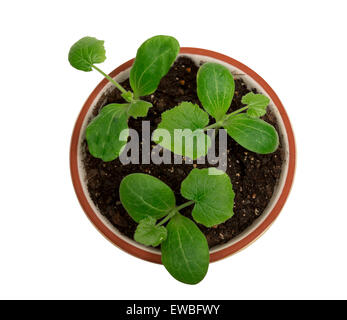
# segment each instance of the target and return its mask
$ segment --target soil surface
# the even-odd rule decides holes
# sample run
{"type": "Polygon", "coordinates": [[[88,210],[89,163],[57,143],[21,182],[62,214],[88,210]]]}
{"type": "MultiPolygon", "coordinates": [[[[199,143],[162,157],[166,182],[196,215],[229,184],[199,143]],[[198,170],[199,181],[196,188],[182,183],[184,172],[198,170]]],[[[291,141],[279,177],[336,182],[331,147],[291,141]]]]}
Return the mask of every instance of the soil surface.
{"type": "MultiPolygon", "coordinates": [[[[275,187],[280,177],[283,160],[282,138],[280,134],[280,145],[276,152],[266,155],[257,154],[246,150],[228,136],[228,159],[227,172],[232,182],[235,195],[234,216],[222,224],[209,228],[198,225],[206,237],[210,247],[227,242],[239,234],[254,222],[263,212],[272,196],[275,187]]],[[[127,213],[120,202],[119,193],[119,185],[122,179],[129,174],[138,172],[150,174],[160,179],[167,184],[174,190],[178,205],[187,201],[180,194],[180,184],[194,167],[201,168],[210,167],[206,160],[206,165],[194,164],[169,165],[165,164],[157,165],[152,164],[142,165],[122,165],[119,159],[109,162],[105,162],[90,155],[85,140],[83,144],[84,162],[86,173],[88,189],[92,199],[101,212],[117,229],[132,239],[137,225],[127,213]]],[[[189,57],[180,57],[172,67],[167,75],[162,79],[156,93],[142,98],[153,104],[146,118],[129,119],[129,127],[137,130],[141,139],[141,120],[150,120],[152,132],[161,120],[160,116],[162,112],[175,106],[183,101],[189,101],[201,105],[198,99],[196,89],[196,76],[198,68],[189,57]]],[[[229,112],[238,109],[243,106],[241,101],[242,96],[249,92],[244,82],[240,79],[235,79],[235,94],[229,112]]],[[[103,96],[93,111],[93,116],[97,115],[100,109],[108,103],[124,103],[118,90],[114,88],[112,92],[103,96]]],[[[262,119],[274,125],[279,133],[275,116],[269,111],[262,119]]],[[[190,218],[192,207],[188,207],[180,212],[190,218]]],[[[126,89],[130,89],[129,81],[125,80],[122,84],[126,89]]],[[[210,125],[214,122],[211,118],[210,125]]]]}

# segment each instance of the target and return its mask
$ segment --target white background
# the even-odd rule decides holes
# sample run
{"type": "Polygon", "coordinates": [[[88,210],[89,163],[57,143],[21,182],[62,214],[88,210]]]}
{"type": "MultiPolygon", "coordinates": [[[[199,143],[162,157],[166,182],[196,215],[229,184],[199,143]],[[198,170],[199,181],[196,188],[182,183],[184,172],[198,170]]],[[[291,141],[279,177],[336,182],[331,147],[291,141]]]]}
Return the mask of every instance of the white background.
{"type": "Polygon", "coordinates": [[[51,298],[164,299],[347,298],[347,259],[346,255],[347,233],[346,143],[347,119],[346,89],[347,57],[346,39],[347,23],[347,4],[345,0],[316,1],[210,1],[129,1],[0,1],[0,85],[1,91],[0,156],[0,298],[51,298]],[[158,33],[176,36],[181,45],[205,48],[224,53],[246,64],[262,76],[278,94],[290,117],[295,132],[298,151],[298,164],[293,189],[281,215],[265,235],[245,250],[229,258],[211,265],[207,277],[197,286],[184,285],[171,278],[162,266],[142,261],[123,252],[104,239],[88,220],[79,205],[72,186],[69,170],[69,144],[74,123],[84,101],[101,79],[100,74],[79,72],[68,65],[67,54],[70,46],[81,37],[88,35],[104,39],[108,58],[101,68],[108,72],[135,55],[137,47],[146,39],[158,33]]]}

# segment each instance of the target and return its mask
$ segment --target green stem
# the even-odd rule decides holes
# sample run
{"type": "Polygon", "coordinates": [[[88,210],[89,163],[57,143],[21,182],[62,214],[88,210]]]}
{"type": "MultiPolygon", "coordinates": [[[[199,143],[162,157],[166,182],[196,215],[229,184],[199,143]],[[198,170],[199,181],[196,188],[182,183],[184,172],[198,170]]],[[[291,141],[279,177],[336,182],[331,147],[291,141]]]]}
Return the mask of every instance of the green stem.
{"type": "Polygon", "coordinates": [[[191,205],[195,203],[195,202],[196,201],[193,200],[189,201],[175,208],[176,211],[179,211],[186,207],[191,205]]]}
{"type": "Polygon", "coordinates": [[[226,116],[223,120],[223,123],[231,117],[240,113],[248,109],[248,106],[244,106],[246,107],[243,107],[227,115],[226,116]]]}
{"type": "Polygon", "coordinates": [[[245,106],[231,113],[226,115],[222,120],[218,121],[215,123],[204,128],[203,130],[206,131],[209,129],[217,129],[224,126],[225,122],[231,117],[236,115],[248,109],[248,106],[245,106]]]}
{"type": "Polygon", "coordinates": [[[177,212],[174,208],[164,219],[159,222],[156,226],[160,226],[162,225],[172,218],[177,212]]]}
{"type": "Polygon", "coordinates": [[[203,130],[206,131],[210,129],[215,129],[215,128],[217,129],[221,127],[223,123],[222,121],[219,121],[215,123],[204,128],[203,130]]]}
{"type": "Polygon", "coordinates": [[[113,84],[123,93],[126,93],[127,92],[121,85],[108,75],[102,71],[102,70],[97,67],[93,65],[91,66],[100,73],[113,84]]]}
{"type": "Polygon", "coordinates": [[[160,226],[167,222],[169,220],[180,210],[184,208],[193,204],[194,202],[195,201],[191,200],[179,206],[178,206],[170,211],[168,215],[155,226],[160,226]]]}

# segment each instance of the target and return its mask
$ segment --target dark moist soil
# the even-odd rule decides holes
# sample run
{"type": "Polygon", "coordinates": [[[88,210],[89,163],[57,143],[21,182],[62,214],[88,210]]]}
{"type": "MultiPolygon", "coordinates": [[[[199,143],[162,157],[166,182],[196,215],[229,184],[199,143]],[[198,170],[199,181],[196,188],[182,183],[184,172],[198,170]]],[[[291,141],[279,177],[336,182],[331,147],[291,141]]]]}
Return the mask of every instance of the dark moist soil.
{"type": "MultiPolygon", "coordinates": [[[[283,150],[280,135],[280,146],[276,152],[266,155],[257,154],[246,150],[228,136],[228,160],[227,173],[230,177],[235,193],[234,216],[222,224],[209,228],[199,225],[199,227],[205,235],[210,247],[227,242],[239,234],[249,226],[261,215],[271,199],[275,187],[280,177],[283,160],[283,150]]],[[[206,160],[206,165],[194,164],[168,165],[164,164],[158,165],[151,164],[143,165],[122,165],[119,159],[106,163],[90,155],[85,141],[83,142],[84,160],[88,188],[91,198],[104,216],[122,233],[132,239],[137,225],[127,213],[120,202],[119,193],[119,185],[122,179],[129,174],[138,172],[149,174],[158,178],[167,184],[174,190],[178,205],[187,201],[180,194],[181,183],[194,167],[201,168],[210,167],[206,160]]],[[[198,99],[196,89],[196,76],[198,68],[190,58],[180,57],[162,80],[156,92],[143,98],[153,104],[146,118],[136,119],[129,118],[129,127],[137,130],[141,142],[141,120],[150,120],[152,132],[161,120],[160,116],[162,112],[175,106],[183,101],[189,101],[201,105],[198,99]]],[[[242,107],[241,100],[242,96],[249,92],[243,80],[235,79],[235,94],[229,112],[242,107]]],[[[101,108],[109,103],[124,102],[118,90],[114,89],[111,93],[104,94],[93,111],[93,116],[96,116],[101,108]]],[[[278,126],[274,115],[269,110],[263,119],[275,126],[278,132],[278,126]]],[[[191,218],[191,207],[186,207],[181,213],[191,218]]],[[[126,89],[130,89],[129,81],[125,80],[122,84],[126,89]]]]}

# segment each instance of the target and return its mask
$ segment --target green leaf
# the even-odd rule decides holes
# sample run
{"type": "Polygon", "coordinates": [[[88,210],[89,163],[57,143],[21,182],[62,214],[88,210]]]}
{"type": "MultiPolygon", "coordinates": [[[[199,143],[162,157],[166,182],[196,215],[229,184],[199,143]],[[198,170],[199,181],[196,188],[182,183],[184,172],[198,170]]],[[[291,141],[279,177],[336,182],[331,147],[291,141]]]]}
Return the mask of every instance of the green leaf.
{"type": "Polygon", "coordinates": [[[155,247],[157,246],[163,241],[167,238],[167,231],[165,227],[163,226],[156,226],[156,219],[152,217],[148,216],[140,221],[139,225],[138,225],[134,235],[135,242],[136,241],[143,244],[147,246],[151,246],[155,247]]]}
{"type": "Polygon", "coordinates": [[[152,106],[153,105],[149,102],[141,100],[133,100],[129,105],[128,111],[128,115],[131,116],[136,119],[138,117],[143,117],[147,116],[148,111],[152,106]]]}
{"type": "Polygon", "coordinates": [[[126,131],[122,132],[124,130],[128,129],[127,121],[128,117],[126,111],[127,104],[109,104],[102,109],[97,117],[94,118],[88,126],[86,130],[86,138],[90,152],[94,157],[102,159],[104,161],[111,161],[115,159],[119,156],[127,142],[128,133],[126,131]]]}
{"type": "Polygon", "coordinates": [[[170,187],[160,180],[150,175],[139,173],[135,173],[127,176],[121,181],[119,192],[121,201],[124,207],[131,217],[137,222],[139,222],[146,217],[150,216],[156,219],[159,219],[167,215],[171,210],[175,208],[175,196],[170,187]]]}
{"type": "Polygon", "coordinates": [[[244,96],[243,96],[241,101],[242,103],[247,105],[248,106],[247,113],[250,117],[254,117],[255,118],[260,117],[266,114],[266,109],[270,101],[271,100],[267,97],[261,94],[254,94],[253,92],[249,92],[249,93],[244,96]]]}
{"type": "Polygon", "coordinates": [[[141,45],[137,52],[136,58],[130,72],[130,84],[134,92],[136,98],[153,93],[157,88],[162,77],[166,75],[176,58],[180,48],[178,41],[174,38],[169,36],[161,36],[163,35],[150,38],[141,45]]]}
{"type": "Polygon", "coordinates": [[[210,62],[202,65],[199,69],[197,76],[197,91],[199,99],[207,112],[218,121],[221,120],[228,110],[231,104],[234,93],[235,85],[233,77],[229,69],[219,64],[210,62]]]}
{"type": "Polygon", "coordinates": [[[239,114],[232,117],[228,120],[224,126],[230,136],[243,147],[251,151],[261,154],[266,154],[274,152],[277,148],[279,143],[279,139],[276,130],[273,126],[262,120],[257,118],[252,118],[245,114],[239,114]]]}
{"type": "Polygon", "coordinates": [[[106,58],[105,53],[104,45],[104,41],[91,37],[84,37],[78,41],[71,47],[68,58],[71,65],[75,68],[84,71],[92,71],[92,65],[95,64],[104,62],[106,58]]]}
{"type": "Polygon", "coordinates": [[[174,278],[186,284],[195,284],[201,281],[205,276],[207,272],[209,264],[209,250],[206,238],[193,221],[177,213],[170,221],[167,226],[167,239],[161,244],[162,262],[165,267],[174,278]]]}
{"type": "Polygon", "coordinates": [[[222,223],[233,216],[234,196],[235,196],[229,176],[222,171],[215,168],[208,168],[204,169],[193,169],[182,183],[181,186],[181,193],[186,199],[195,201],[195,203],[192,215],[195,221],[209,227],[222,223]]]}
{"type": "Polygon", "coordinates": [[[199,106],[188,102],[183,102],[178,106],[161,114],[162,120],[158,127],[154,132],[152,139],[163,147],[177,154],[186,156],[192,159],[196,159],[207,154],[208,150],[211,145],[211,140],[209,136],[204,133],[202,129],[206,127],[209,122],[208,114],[202,110],[199,106]],[[169,133],[169,137],[163,137],[163,132],[157,129],[164,129],[169,133]]]}

